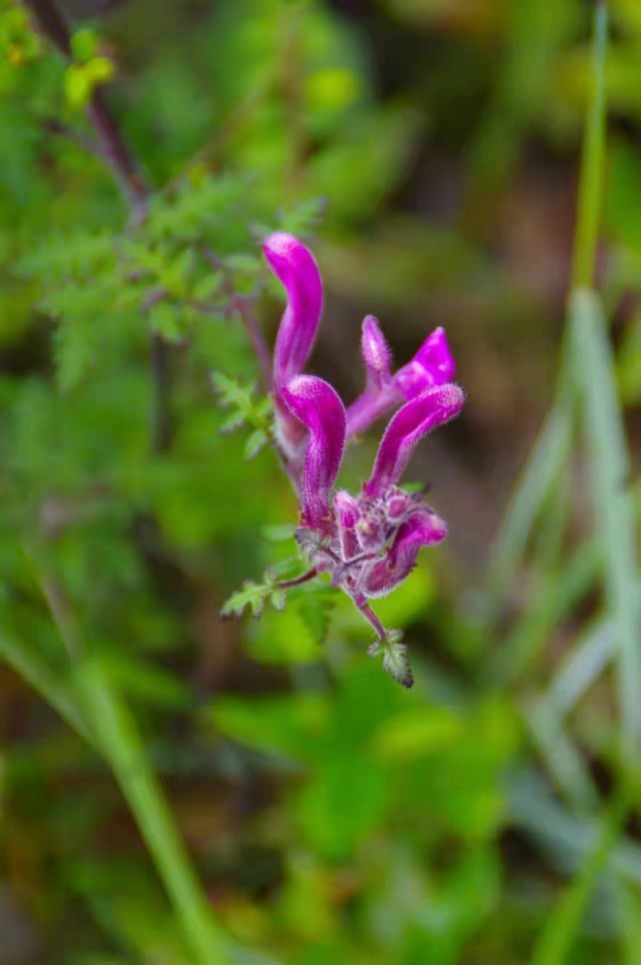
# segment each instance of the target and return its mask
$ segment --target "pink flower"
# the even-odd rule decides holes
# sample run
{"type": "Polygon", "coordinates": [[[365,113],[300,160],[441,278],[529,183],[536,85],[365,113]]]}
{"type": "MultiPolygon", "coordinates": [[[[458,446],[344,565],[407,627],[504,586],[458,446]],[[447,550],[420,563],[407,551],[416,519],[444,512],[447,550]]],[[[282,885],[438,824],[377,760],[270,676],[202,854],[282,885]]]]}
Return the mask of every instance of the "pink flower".
{"type": "Polygon", "coordinates": [[[368,599],[385,595],[399,585],[413,569],[421,547],[434,545],[446,538],[447,526],[425,502],[422,495],[405,491],[398,485],[413,451],[423,437],[458,414],[464,403],[464,393],[452,380],[456,369],[443,329],[438,328],[430,334],[412,360],[392,374],[390,349],[374,316],[366,316],[362,328],[362,353],[366,374],[366,389],[346,411],[334,387],[318,377],[302,374],[312,349],[322,310],[322,280],[311,252],[293,236],[283,233],[271,235],[262,246],[269,265],[286,289],[287,305],[276,340],[273,375],[278,440],[286,465],[301,498],[301,516],[296,538],[313,569],[285,585],[289,587],[325,572],[351,599],[376,630],[385,668],[406,686],[411,686],[412,678],[397,631],[386,631],[369,605],[368,599]],[[363,431],[386,412],[396,408],[379,446],[370,478],[356,495],[334,488],[348,437],[363,431]]]}
{"type": "Polygon", "coordinates": [[[370,598],[384,596],[401,583],[414,568],[420,547],[434,545],[443,540],[447,533],[446,525],[424,501],[422,495],[407,492],[397,485],[416,445],[425,434],[457,415],[464,402],[463,390],[451,383],[428,389],[403,406],[391,420],[381,442],[370,478],[357,496],[339,490],[332,498],[332,489],[339,470],[346,437],[346,415],[340,398],[328,383],[316,377],[302,375],[293,379],[284,390],[284,401],[309,432],[302,478],[302,511],[297,540],[317,573],[330,573],[333,584],[347,593],[384,640],[385,634],[366,601],[370,598]]]}

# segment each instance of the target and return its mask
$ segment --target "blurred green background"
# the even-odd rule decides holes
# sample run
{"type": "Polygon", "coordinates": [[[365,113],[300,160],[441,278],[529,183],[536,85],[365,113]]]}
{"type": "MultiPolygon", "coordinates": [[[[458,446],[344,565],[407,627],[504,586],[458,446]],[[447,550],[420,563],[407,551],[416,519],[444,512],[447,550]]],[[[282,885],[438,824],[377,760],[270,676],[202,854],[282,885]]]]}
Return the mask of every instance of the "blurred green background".
{"type": "MultiPolygon", "coordinates": [[[[641,449],[641,10],[638,0],[612,0],[606,88],[608,104],[607,181],[596,275],[613,336],[594,351],[564,336],[582,131],[590,103],[592,2],[573,0],[72,0],[56,5],[72,32],[66,57],[34,23],[34,4],[3,1],[0,17],[0,965],[183,965],[196,961],[309,965],[492,965],[641,962],[641,743],[624,740],[641,704],[632,669],[641,655],[637,616],[636,524],[641,493],[635,471],[641,449]],[[334,382],[347,402],[361,390],[360,321],[377,314],[400,362],[409,359],[431,328],[445,326],[468,398],[462,417],[422,445],[407,478],[431,484],[430,501],[451,527],[445,547],[428,552],[404,586],[374,607],[387,625],[404,628],[417,683],[405,693],[366,654],[371,634],[347,600],[323,584],[292,593],[285,611],[224,623],[217,614],[232,590],[292,554],[297,505],[276,458],[261,442],[257,375],[238,305],[253,313],[273,341],[284,297],[260,259],[259,240],[274,229],[292,230],[311,244],[324,277],[327,303],[311,369],[334,382]],[[161,785],[227,949],[197,959],[158,872],[156,806],[161,785]],[[96,103],[108,109],[138,171],[123,191],[95,145],[96,103]],[[212,370],[228,376],[249,426],[222,433],[228,415],[210,387],[212,370]],[[98,693],[113,693],[132,714],[121,728],[78,667],[99,667],[98,693]],[[534,442],[553,399],[572,398],[548,423],[543,447],[534,442]],[[586,384],[586,409],[564,382],[568,369],[586,384]],[[135,768],[148,777],[152,804],[136,792],[135,768]],[[622,414],[631,448],[630,467],[623,457],[622,414]],[[611,670],[620,644],[624,672],[611,670]]],[[[369,471],[380,427],[349,452],[340,481],[354,490],[369,471]]]]}

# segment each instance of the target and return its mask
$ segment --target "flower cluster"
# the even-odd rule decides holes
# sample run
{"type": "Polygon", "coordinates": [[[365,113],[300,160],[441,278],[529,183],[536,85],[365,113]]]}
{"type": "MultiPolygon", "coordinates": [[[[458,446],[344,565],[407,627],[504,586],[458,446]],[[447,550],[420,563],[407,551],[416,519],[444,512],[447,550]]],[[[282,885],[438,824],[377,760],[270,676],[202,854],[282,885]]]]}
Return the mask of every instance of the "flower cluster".
{"type": "Polygon", "coordinates": [[[300,525],[295,536],[311,568],[298,582],[326,572],[334,585],[346,593],[376,630],[377,640],[372,652],[382,649],[384,666],[407,687],[413,682],[397,632],[384,629],[367,600],[387,594],[406,578],[415,564],[420,548],[441,542],[446,537],[446,525],[425,502],[422,495],[405,491],[398,484],[414,448],[423,436],[459,413],[465,399],[462,391],[453,381],[455,365],[442,328],[432,331],[411,361],[392,374],[390,349],[374,316],[366,316],[362,328],[362,352],[366,381],[363,393],[346,409],[334,388],[320,377],[302,374],[312,349],[322,311],[323,291],[319,270],[310,251],[293,236],[281,233],[271,235],[262,246],[269,265],[286,290],[287,306],[281,322],[274,351],[273,382],[278,442],[301,501],[300,525]],[[378,450],[371,476],[357,495],[334,489],[346,441],[395,408],[378,450]]]}

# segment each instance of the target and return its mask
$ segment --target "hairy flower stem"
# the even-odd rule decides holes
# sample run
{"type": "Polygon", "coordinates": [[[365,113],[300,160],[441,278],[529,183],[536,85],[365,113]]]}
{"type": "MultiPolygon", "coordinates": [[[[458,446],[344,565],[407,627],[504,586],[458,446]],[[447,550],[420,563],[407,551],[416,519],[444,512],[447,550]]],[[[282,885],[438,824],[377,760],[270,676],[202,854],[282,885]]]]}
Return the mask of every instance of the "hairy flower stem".
{"type": "Polygon", "coordinates": [[[276,589],[281,590],[289,589],[303,584],[315,578],[319,574],[315,567],[298,577],[287,581],[280,582],[276,584],[276,589]]]}
{"type": "MultiPolygon", "coordinates": [[[[108,106],[102,90],[97,87],[92,93],[87,110],[89,119],[96,133],[99,154],[113,175],[129,207],[132,225],[138,225],[145,219],[151,194],[108,106]]],[[[169,347],[158,333],[151,333],[150,362],[154,393],[152,416],[152,447],[155,452],[167,451],[171,442],[171,423],[169,407],[170,370],[169,363],[169,347]]],[[[66,60],[73,61],[70,29],[54,0],[23,0],[41,31],[66,60]]]]}
{"type": "Polygon", "coordinates": [[[365,618],[374,628],[381,642],[385,641],[387,634],[385,628],[376,614],[368,603],[364,601],[360,602],[356,602],[356,606],[365,618]]]}

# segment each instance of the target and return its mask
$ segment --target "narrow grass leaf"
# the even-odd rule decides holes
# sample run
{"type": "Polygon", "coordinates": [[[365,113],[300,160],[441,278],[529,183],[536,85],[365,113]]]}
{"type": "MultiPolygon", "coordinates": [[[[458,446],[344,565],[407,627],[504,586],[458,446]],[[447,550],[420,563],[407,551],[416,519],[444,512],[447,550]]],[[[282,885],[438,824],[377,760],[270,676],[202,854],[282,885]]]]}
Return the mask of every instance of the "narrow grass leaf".
{"type": "Polygon", "coordinates": [[[589,445],[592,493],[599,535],[603,546],[605,587],[618,647],[618,681],[624,749],[636,757],[641,749],[641,642],[638,597],[639,573],[636,545],[636,522],[633,501],[629,490],[630,467],[621,412],[616,389],[613,357],[599,300],[593,293],[586,290],[574,294],[571,306],[571,333],[576,365],[576,374],[583,400],[586,432],[589,445]]]}

